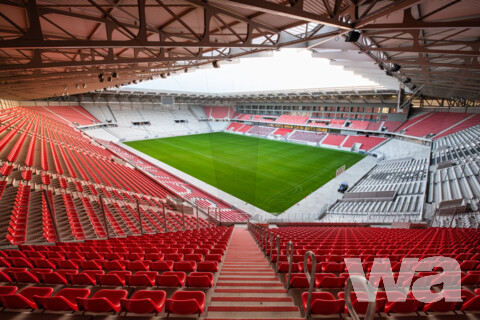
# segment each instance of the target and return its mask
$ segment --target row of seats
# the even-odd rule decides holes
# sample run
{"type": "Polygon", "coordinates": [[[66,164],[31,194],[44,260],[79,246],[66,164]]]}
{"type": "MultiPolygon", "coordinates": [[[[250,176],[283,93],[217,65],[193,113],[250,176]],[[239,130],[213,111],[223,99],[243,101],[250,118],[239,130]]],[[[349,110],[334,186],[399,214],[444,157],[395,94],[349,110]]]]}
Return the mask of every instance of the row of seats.
{"type": "Polygon", "coordinates": [[[201,291],[176,291],[169,300],[165,291],[159,290],[137,290],[129,299],[127,290],[117,290],[103,289],[98,291],[90,297],[91,291],[86,288],[66,288],[59,291],[54,294],[54,289],[49,287],[28,287],[18,292],[18,288],[14,286],[0,286],[0,305],[9,309],[37,309],[55,311],[83,311],[95,313],[115,312],[127,312],[139,314],[160,313],[164,310],[168,317],[169,313],[182,315],[191,314],[203,314],[205,306],[205,293],[201,291]]]}
{"type": "Polygon", "coordinates": [[[130,270],[113,270],[106,273],[102,270],[90,270],[86,269],[81,272],[74,269],[59,269],[55,270],[43,268],[33,268],[27,271],[26,268],[4,268],[0,273],[0,282],[13,283],[45,284],[50,285],[55,284],[62,285],[123,286],[140,286],[181,287],[185,286],[190,287],[213,287],[214,281],[213,272],[218,272],[218,263],[207,261],[197,263],[194,261],[183,261],[179,262],[167,261],[150,262],[150,271],[145,271],[141,263],[133,264],[128,266],[130,270]],[[141,270],[134,273],[131,270],[141,270]]]}
{"type": "MultiPolygon", "coordinates": [[[[480,289],[476,289],[474,293],[467,290],[462,290],[462,302],[448,302],[443,299],[430,303],[426,303],[420,302],[417,298],[420,293],[414,294],[409,292],[407,298],[403,301],[398,301],[394,298],[387,299],[388,297],[386,292],[382,291],[377,292],[376,299],[376,308],[375,312],[396,313],[402,314],[406,313],[429,312],[450,312],[455,310],[468,311],[480,311],[480,289]]],[[[313,292],[312,296],[311,313],[326,315],[332,314],[349,313],[345,304],[345,292],[339,292],[337,300],[331,292],[313,292]]],[[[362,314],[367,313],[368,303],[364,300],[368,299],[368,294],[364,292],[352,292],[351,299],[353,307],[357,313],[362,314]]],[[[305,310],[307,308],[308,292],[302,293],[302,304],[305,310]]],[[[404,297],[403,293],[393,291],[389,293],[389,297],[393,296],[404,297]]]]}

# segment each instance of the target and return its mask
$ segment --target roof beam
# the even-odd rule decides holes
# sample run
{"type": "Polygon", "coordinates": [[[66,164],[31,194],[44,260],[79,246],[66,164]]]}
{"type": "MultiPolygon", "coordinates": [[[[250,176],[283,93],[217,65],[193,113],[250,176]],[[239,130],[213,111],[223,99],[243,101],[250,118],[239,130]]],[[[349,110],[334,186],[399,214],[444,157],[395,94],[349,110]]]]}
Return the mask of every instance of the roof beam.
{"type": "Polygon", "coordinates": [[[415,21],[411,21],[400,23],[393,23],[371,24],[366,25],[361,28],[363,30],[381,30],[396,31],[400,30],[423,29],[448,28],[480,28],[480,19],[476,18],[475,19],[471,19],[451,21],[437,22],[415,21]]]}
{"type": "Polygon", "coordinates": [[[331,18],[327,16],[320,15],[293,7],[286,6],[263,0],[210,0],[209,3],[215,3],[223,5],[221,6],[227,5],[245,8],[284,17],[306,21],[336,27],[341,29],[352,30],[352,24],[343,21],[339,18],[331,18]]]}

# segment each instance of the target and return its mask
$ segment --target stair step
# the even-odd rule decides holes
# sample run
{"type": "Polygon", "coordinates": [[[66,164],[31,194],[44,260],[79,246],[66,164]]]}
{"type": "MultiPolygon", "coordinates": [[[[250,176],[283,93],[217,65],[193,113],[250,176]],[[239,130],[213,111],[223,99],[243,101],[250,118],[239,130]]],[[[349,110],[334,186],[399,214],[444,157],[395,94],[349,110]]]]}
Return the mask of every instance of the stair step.
{"type": "Polygon", "coordinates": [[[224,319],[240,319],[251,320],[256,319],[260,320],[277,319],[298,319],[305,320],[298,317],[300,312],[296,311],[294,312],[263,312],[265,313],[255,312],[250,313],[242,312],[216,312],[208,313],[208,317],[205,319],[213,319],[217,320],[224,319]]]}
{"type": "Polygon", "coordinates": [[[218,281],[246,281],[244,280],[252,281],[279,281],[279,279],[275,277],[257,277],[259,278],[251,277],[245,277],[247,276],[241,277],[235,277],[232,276],[228,277],[219,277],[218,281]]]}
{"type": "Polygon", "coordinates": [[[263,276],[274,275],[276,274],[272,271],[263,273],[254,272],[250,273],[248,272],[221,272],[221,275],[225,275],[230,276],[234,275],[243,276],[256,276],[254,275],[263,276]]]}
{"type": "Polygon", "coordinates": [[[220,289],[216,288],[215,290],[215,294],[216,292],[229,293],[287,293],[287,290],[285,289],[220,289]]]}
{"type": "MultiPolygon", "coordinates": [[[[271,302],[251,301],[238,301],[233,305],[237,306],[246,307],[268,307],[266,306],[272,307],[285,306],[286,302],[283,301],[279,302],[271,302]]],[[[231,301],[212,301],[210,305],[210,306],[223,307],[225,306],[229,307],[233,306],[231,301]]],[[[288,303],[292,304],[293,302],[292,301],[288,301],[288,303]]]]}
{"type": "Polygon", "coordinates": [[[219,287],[239,287],[237,286],[244,287],[259,287],[257,286],[266,287],[283,287],[283,284],[279,282],[274,283],[260,282],[217,282],[216,286],[219,287]]]}
{"type": "Polygon", "coordinates": [[[217,311],[224,312],[284,312],[299,311],[298,307],[294,306],[209,306],[209,312],[213,312],[217,311]]]}
{"type": "Polygon", "coordinates": [[[250,297],[252,296],[246,297],[219,297],[213,296],[211,300],[212,301],[229,301],[233,302],[246,301],[267,302],[291,302],[293,298],[287,297],[276,297],[278,298],[272,297],[250,297]]]}
{"type": "Polygon", "coordinates": [[[226,319],[264,320],[283,319],[299,320],[301,316],[299,307],[295,305],[292,297],[288,296],[288,292],[255,242],[247,229],[235,229],[227,254],[224,259],[205,319],[219,320],[226,319]]]}

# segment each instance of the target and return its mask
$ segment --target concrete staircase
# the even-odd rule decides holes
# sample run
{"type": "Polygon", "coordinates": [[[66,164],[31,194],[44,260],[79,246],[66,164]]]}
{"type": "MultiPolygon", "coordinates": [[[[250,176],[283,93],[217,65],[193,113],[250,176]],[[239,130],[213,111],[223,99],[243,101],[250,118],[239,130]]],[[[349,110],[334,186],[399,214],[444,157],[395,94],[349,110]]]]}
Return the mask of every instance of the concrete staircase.
{"type": "Polygon", "coordinates": [[[292,298],[288,296],[287,291],[273,270],[247,229],[241,228],[235,228],[222,268],[212,296],[206,319],[302,319],[299,309],[294,303],[292,298]]]}

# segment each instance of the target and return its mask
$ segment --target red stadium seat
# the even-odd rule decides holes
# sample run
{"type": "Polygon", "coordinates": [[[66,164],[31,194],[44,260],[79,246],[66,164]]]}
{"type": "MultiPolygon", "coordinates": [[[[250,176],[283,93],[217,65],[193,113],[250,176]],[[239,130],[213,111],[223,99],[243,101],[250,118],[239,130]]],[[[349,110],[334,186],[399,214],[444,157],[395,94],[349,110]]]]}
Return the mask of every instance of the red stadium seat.
{"type": "Polygon", "coordinates": [[[38,276],[42,283],[49,284],[62,284],[67,285],[69,282],[66,275],[56,272],[52,272],[50,273],[42,273],[38,274],[38,276]]]}
{"type": "Polygon", "coordinates": [[[150,266],[150,270],[153,271],[173,271],[174,261],[170,261],[164,260],[166,261],[161,261],[151,262],[150,266]]]}
{"type": "Polygon", "coordinates": [[[170,260],[175,262],[182,261],[184,256],[183,254],[179,253],[169,253],[165,255],[165,259],[168,260],[170,260]]]}
{"type": "Polygon", "coordinates": [[[77,274],[67,274],[67,278],[72,285],[97,285],[96,276],[97,275],[101,275],[105,274],[104,271],[100,270],[86,270],[81,273],[77,274]]]}
{"type": "Polygon", "coordinates": [[[214,261],[221,262],[222,260],[222,255],[220,254],[206,254],[204,258],[205,261],[214,261]]]}
{"type": "Polygon", "coordinates": [[[166,299],[165,310],[167,317],[170,313],[183,315],[188,314],[201,314],[204,312],[205,302],[205,294],[200,291],[178,291],[173,294],[171,299],[166,299]]]}
{"type": "Polygon", "coordinates": [[[18,289],[16,286],[0,286],[0,296],[6,295],[15,294],[18,289]]]}
{"type": "MultiPolygon", "coordinates": [[[[310,311],[313,314],[321,314],[325,315],[341,313],[344,308],[344,300],[341,299],[337,300],[335,298],[331,293],[327,292],[312,292],[312,299],[310,311]]],[[[304,292],[302,295],[302,301],[303,307],[306,311],[308,296],[308,292],[304,292]]]]}
{"type": "Polygon", "coordinates": [[[155,277],[159,274],[155,271],[139,271],[132,275],[131,275],[127,277],[128,281],[129,286],[154,286],[155,284],[156,279],[155,277]]]}
{"type": "Polygon", "coordinates": [[[157,286],[168,287],[183,287],[185,284],[186,280],[186,276],[185,272],[171,271],[167,271],[160,275],[156,276],[156,282],[157,286]]]}
{"type": "Polygon", "coordinates": [[[290,283],[290,287],[293,288],[309,288],[309,283],[307,279],[307,277],[305,273],[292,273],[291,276],[290,283]]]}
{"type": "Polygon", "coordinates": [[[20,267],[33,268],[33,264],[25,258],[17,257],[12,257],[8,259],[10,260],[10,262],[13,267],[20,267]]]}
{"type": "Polygon", "coordinates": [[[34,297],[38,307],[46,310],[61,311],[67,311],[71,310],[78,311],[77,298],[86,298],[90,295],[90,290],[85,288],[73,289],[75,288],[66,288],[61,290],[51,297],[34,297]]]}
{"type": "Polygon", "coordinates": [[[193,272],[188,275],[188,276],[186,280],[186,286],[189,287],[209,287],[209,288],[213,287],[214,280],[214,276],[213,273],[207,272],[193,272]]]}
{"type": "Polygon", "coordinates": [[[196,262],[194,261],[179,261],[174,263],[173,270],[176,271],[192,272],[196,270],[196,262]]]}
{"type": "Polygon", "coordinates": [[[126,265],[126,269],[132,271],[148,271],[149,269],[150,261],[138,260],[134,261],[128,261],[126,265]]]}
{"type": "Polygon", "coordinates": [[[43,268],[56,269],[56,267],[55,260],[48,259],[42,258],[31,258],[30,260],[32,261],[33,265],[37,268],[43,268]]]}
{"type": "Polygon", "coordinates": [[[115,260],[111,261],[105,261],[103,262],[103,266],[104,270],[125,270],[126,268],[125,269],[126,262],[123,260],[115,260]]]}
{"type": "Polygon", "coordinates": [[[121,299],[122,310],[126,312],[136,313],[140,314],[151,313],[160,313],[165,305],[166,295],[165,291],[159,290],[140,290],[136,291],[130,299],[121,299]]]}
{"type": "Polygon", "coordinates": [[[34,300],[34,296],[46,297],[51,295],[54,291],[53,288],[45,287],[28,287],[16,294],[9,294],[0,296],[0,301],[3,306],[7,308],[14,309],[37,309],[37,306],[34,300]]]}
{"type": "Polygon", "coordinates": [[[185,260],[190,261],[194,261],[198,263],[199,262],[203,261],[203,257],[204,258],[202,254],[186,254],[185,256],[185,260]]]}
{"type": "Polygon", "coordinates": [[[480,296],[475,296],[468,300],[469,301],[464,302],[463,306],[461,308],[462,311],[468,310],[469,311],[480,311],[480,296]]]}
{"type": "Polygon", "coordinates": [[[214,261],[202,261],[198,263],[197,267],[197,271],[202,272],[218,272],[218,262],[214,261]]]}
{"type": "Polygon", "coordinates": [[[102,289],[97,292],[90,298],[78,298],[77,301],[79,310],[83,310],[95,313],[104,312],[117,312],[121,310],[120,300],[127,298],[128,292],[125,290],[112,290],[102,289]]]}
{"type": "Polygon", "coordinates": [[[0,282],[12,282],[12,280],[10,276],[6,273],[2,271],[0,271],[0,282]]]}
{"type": "Polygon", "coordinates": [[[81,261],[80,264],[81,269],[86,270],[102,270],[102,263],[99,261],[90,260],[86,261],[81,261]]]}
{"type": "Polygon", "coordinates": [[[127,284],[126,280],[127,276],[129,276],[132,274],[131,271],[111,271],[107,274],[99,274],[95,275],[96,280],[98,284],[102,285],[115,286],[124,286],[127,284]]]}
{"type": "Polygon", "coordinates": [[[15,282],[22,283],[40,283],[40,282],[37,276],[28,271],[12,271],[14,272],[10,272],[10,274],[15,280],[15,282]]]}
{"type": "Polygon", "coordinates": [[[408,297],[403,301],[395,301],[394,297],[393,301],[389,299],[388,298],[385,304],[384,311],[387,313],[412,313],[417,311],[420,303],[417,299],[409,297],[408,297]]]}
{"type": "Polygon", "coordinates": [[[79,268],[79,266],[76,261],[72,260],[58,260],[57,263],[58,268],[67,269],[73,269],[78,270],[79,268]]]}

